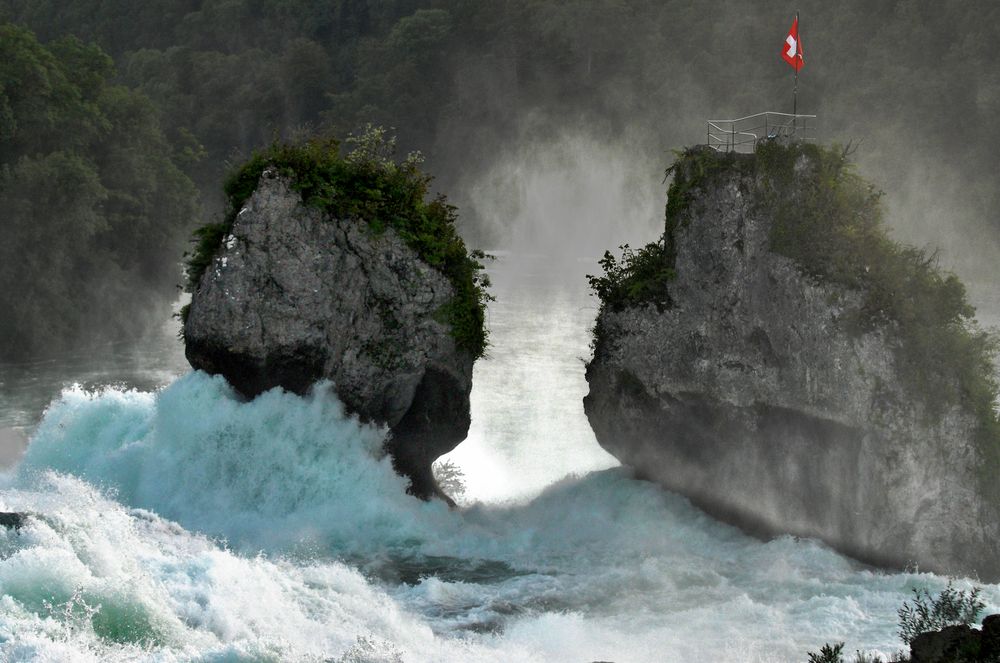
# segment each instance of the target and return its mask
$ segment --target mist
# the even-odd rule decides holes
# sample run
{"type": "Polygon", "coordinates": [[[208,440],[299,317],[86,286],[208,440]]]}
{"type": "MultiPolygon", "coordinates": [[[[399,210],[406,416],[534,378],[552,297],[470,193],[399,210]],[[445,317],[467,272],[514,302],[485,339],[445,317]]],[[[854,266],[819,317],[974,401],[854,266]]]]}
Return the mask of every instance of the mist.
{"type": "MultiPolygon", "coordinates": [[[[1000,4],[994,0],[783,2],[718,0],[0,0],[0,511],[30,514],[25,532],[8,533],[0,559],[0,657],[13,646],[25,658],[121,660],[142,652],[167,658],[411,661],[665,660],[800,661],[827,641],[888,657],[896,649],[898,607],[919,588],[942,592],[949,580],[920,570],[873,569],[804,534],[759,540],[693,506],[698,488],[729,487],[779,532],[796,533],[786,504],[808,507],[908,480],[932,507],[942,501],[911,440],[859,473],[855,446],[841,444],[839,412],[783,431],[785,402],[779,403],[759,454],[745,453],[746,429],[705,426],[727,449],[686,442],[725,471],[691,468],[674,458],[632,461],[617,454],[584,409],[604,347],[595,318],[606,304],[587,287],[604,253],[657,241],[663,234],[669,168],[680,151],[706,141],[706,121],[793,110],[793,72],[778,55],[797,9],[806,63],[798,78],[797,111],[817,115],[818,142],[843,146],[860,175],[878,189],[893,238],[925,249],[965,281],[983,325],[1000,325],[1000,123],[1000,4]],[[467,438],[442,460],[464,487],[456,509],[410,498],[381,448],[383,433],[348,416],[332,388],[302,398],[275,389],[251,401],[236,396],[222,377],[190,370],[174,313],[186,302],[184,263],[195,229],[225,218],[227,175],[272,143],[314,137],[343,139],[371,123],[391,129],[402,156],[420,150],[433,194],[446,194],[467,247],[484,249],[494,297],[484,311],[490,346],[474,363],[467,438]],[[763,490],[757,476],[831,487],[815,501],[763,490]],[[686,497],[650,480],[653,467],[672,468],[696,486],[686,497]]],[[[629,364],[666,375],[651,359],[687,342],[701,350],[708,322],[722,327],[711,358],[721,358],[726,381],[762,356],[766,365],[800,307],[731,324],[721,314],[733,299],[699,287],[716,279],[688,272],[689,290],[709,293],[688,334],[647,324],[664,300],[642,303],[651,351],[629,364]],[[745,336],[748,362],[727,355],[745,336]],[[769,337],[757,323],[765,318],[780,332],[769,337]]],[[[853,396],[852,383],[812,377],[829,361],[828,375],[867,375],[872,362],[841,371],[822,316],[801,392],[853,396]]],[[[944,435],[932,437],[942,461],[964,463],[973,455],[944,435]]],[[[645,401],[610,410],[605,422],[630,426],[647,410],[645,401]]],[[[691,388],[651,381],[641,394],[682,402],[691,388]]],[[[652,419],[653,437],[684,439],[684,428],[652,419]]],[[[845,531],[862,521],[854,507],[836,515],[845,531]]],[[[677,374],[707,362],[693,351],[679,360],[677,374]]],[[[983,592],[990,612],[1000,611],[1000,585],[983,592]]],[[[794,300],[765,285],[755,299],[794,300]]],[[[739,400],[759,409],[759,392],[748,390],[739,400]]],[[[957,522],[929,508],[931,525],[957,522]]],[[[770,365],[747,380],[773,381],[770,365]]],[[[958,473],[939,484],[968,488],[958,473]]],[[[624,382],[607,393],[640,392],[624,382]]],[[[943,364],[964,361],[942,350],[943,364]]]]}
{"type": "MultiPolygon", "coordinates": [[[[543,240],[544,230],[526,230],[517,213],[536,190],[562,186],[569,178],[590,192],[586,163],[613,174],[593,184],[607,195],[606,205],[587,206],[591,215],[605,215],[601,228],[618,230],[605,235],[603,248],[613,249],[644,234],[645,220],[621,226],[642,197],[619,196],[622,179],[636,184],[661,177],[677,149],[704,141],[705,120],[792,109],[792,72],[776,55],[792,12],[766,3],[703,2],[698,5],[590,2],[572,9],[553,3],[518,25],[524,32],[498,34],[481,49],[468,49],[450,65],[451,101],[437,121],[431,159],[444,189],[459,203],[468,237],[485,245],[527,232],[529,246],[543,240]],[[550,59],[524,57],[530,35],[562,36],[550,59]],[[590,20],[608,29],[582,28],[590,20]]],[[[995,9],[984,3],[948,3],[927,7],[903,1],[872,6],[854,2],[835,5],[812,2],[800,6],[806,63],[798,82],[798,111],[818,115],[818,141],[848,146],[859,173],[883,191],[887,223],[896,239],[935,252],[941,265],[965,279],[975,302],[990,319],[996,306],[989,295],[1000,255],[999,135],[989,117],[1000,96],[995,9]]],[[[549,200],[566,207],[563,215],[547,212],[548,227],[568,243],[598,239],[590,227],[580,237],[569,189],[549,200]]],[[[662,209],[666,186],[654,192],[662,209]]],[[[602,253],[592,245],[586,253],[602,253]]]]}
{"type": "Polygon", "coordinates": [[[466,214],[478,222],[469,230],[478,236],[479,244],[520,253],[546,256],[550,259],[563,262],[598,257],[607,249],[626,243],[634,244],[655,241],[661,232],[664,195],[663,175],[656,159],[638,152],[626,141],[616,143],[588,133],[586,128],[535,126],[529,121],[524,133],[534,137],[520,139],[499,150],[487,168],[460,182],[458,186],[468,200],[464,208],[466,214]]]}
{"type": "MultiPolygon", "coordinates": [[[[702,3],[594,0],[572,3],[525,0],[473,4],[450,0],[299,2],[293,8],[214,0],[166,0],[134,7],[125,21],[114,8],[93,0],[75,3],[71,13],[60,2],[1,0],[0,17],[28,27],[45,43],[71,35],[95,43],[114,60],[116,81],[149,99],[181,170],[196,183],[203,212],[199,219],[178,218],[164,225],[184,233],[222,213],[221,181],[226,171],[254,150],[277,138],[313,133],[343,136],[369,121],[395,128],[401,151],[422,150],[436,187],[458,206],[462,233],[471,245],[600,257],[604,250],[656,239],[665,201],[664,169],[673,161],[672,151],[704,141],[706,120],[792,109],[793,72],[777,55],[794,9],[770,3],[715,0],[702,3]]],[[[939,251],[940,264],[968,281],[974,294],[989,289],[1000,253],[1000,130],[991,119],[1000,96],[1000,9],[986,1],[934,3],[851,1],[834,5],[810,0],[799,5],[805,64],[798,81],[798,111],[818,115],[818,141],[850,145],[859,172],[884,191],[887,220],[898,240],[939,251]]],[[[180,284],[180,249],[174,240],[157,244],[180,284]]],[[[161,286],[143,301],[173,299],[161,286]]]]}

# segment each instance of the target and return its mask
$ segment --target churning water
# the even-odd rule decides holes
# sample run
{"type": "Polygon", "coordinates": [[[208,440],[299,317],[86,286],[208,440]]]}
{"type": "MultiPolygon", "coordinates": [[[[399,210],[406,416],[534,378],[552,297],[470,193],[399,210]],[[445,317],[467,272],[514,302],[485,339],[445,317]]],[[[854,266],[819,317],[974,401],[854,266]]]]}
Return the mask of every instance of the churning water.
{"type": "MultiPolygon", "coordinates": [[[[582,413],[583,371],[594,304],[579,287],[564,288],[544,260],[503,258],[492,267],[499,302],[492,308],[493,356],[476,366],[471,437],[449,459],[464,470],[468,489],[459,510],[413,500],[379,451],[383,432],[348,418],[327,384],[304,399],[275,390],[242,403],[221,379],[190,372],[158,390],[117,387],[66,389],[46,410],[19,465],[1,480],[0,510],[36,514],[20,532],[0,530],[0,661],[332,661],[341,662],[598,661],[802,661],[825,642],[846,641],[846,650],[896,651],[896,610],[914,587],[943,589],[946,579],[922,573],[882,573],[862,566],[814,541],[786,537],[762,542],[709,518],[680,497],[631,477],[597,446],[582,413]]],[[[1000,608],[1000,586],[985,587],[991,610],[1000,608]]]]}

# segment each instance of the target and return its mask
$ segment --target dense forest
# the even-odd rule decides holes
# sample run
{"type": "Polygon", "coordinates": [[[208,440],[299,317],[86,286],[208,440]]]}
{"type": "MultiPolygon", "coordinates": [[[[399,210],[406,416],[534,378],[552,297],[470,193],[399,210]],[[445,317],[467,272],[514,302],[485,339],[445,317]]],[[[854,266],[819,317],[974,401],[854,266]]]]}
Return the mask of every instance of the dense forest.
{"type": "MultiPolygon", "coordinates": [[[[221,213],[221,182],[228,165],[278,138],[299,134],[345,135],[368,121],[396,128],[402,150],[421,149],[437,185],[460,206],[462,232],[475,245],[499,242],[495,225],[475,215],[472,185],[497,161],[528,145],[578,136],[634,152],[638,168],[673,161],[668,151],[703,141],[707,117],[735,117],[763,110],[791,111],[792,72],[777,55],[795,9],[764,2],[649,0],[189,0],[0,0],[0,21],[30,29],[4,28],[0,86],[0,190],[4,237],[0,285],[7,311],[19,311],[12,284],[40,290],[28,308],[0,321],[1,348],[40,351],[37,322],[74,302],[77,320],[60,332],[63,339],[83,332],[88,315],[111,321],[101,307],[137,287],[123,256],[149,267],[142,280],[161,299],[168,298],[165,273],[180,260],[178,238],[195,226],[193,203],[208,217],[221,213]],[[37,183],[58,153],[94,170],[78,202],[38,196],[37,183]],[[58,69],[75,91],[32,91],[23,67],[58,69]],[[144,193],[127,211],[120,197],[147,190],[156,181],[160,203],[144,193]],[[185,205],[182,171],[201,191],[185,205]],[[42,131],[16,114],[57,119],[42,131]],[[45,65],[28,64],[10,50],[37,52],[45,65]],[[90,135],[75,128],[83,120],[94,126],[90,135]],[[52,145],[72,136],[65,148],[52,145]]],[[[1000,128],[991,118],[1000,101],[1000,5],[985,0],[804,2],[798,5],[806,65],[799,79],[799,111],[818,114],[821,141],[854,143],[861,170],[887,191],[889,222],[905,240],[942,245],[944,262],[972,279],[988,279],[1000,248],[1000,128]]],[[[131,333],[134,316],[110,327],[116,334],[131,333]]]]}
{"type": "Polygon", "coordinates": [[[0,26],[0,274],[0,360],[56,354],[77,348],[82,339],[110,344],[132,341],[169,313],[169,302],[177,280],[177,251],[196,212],[196,189],[182,171],[184,163],[159,128],[159,113],[145,96],[109,81],[114,77],[112,60],[99,49],[70,36],[42,45],[24,28],[0,26]]]}

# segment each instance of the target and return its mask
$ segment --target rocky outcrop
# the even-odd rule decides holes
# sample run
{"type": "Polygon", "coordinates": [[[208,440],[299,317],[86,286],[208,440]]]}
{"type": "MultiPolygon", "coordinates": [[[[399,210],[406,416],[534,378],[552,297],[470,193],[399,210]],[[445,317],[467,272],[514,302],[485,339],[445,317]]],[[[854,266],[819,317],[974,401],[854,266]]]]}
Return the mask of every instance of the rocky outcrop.
{"type": "Polygon", "coordinates": [[[0,512],[0,527],[17,530],[21,529],[27,522],[27,514],[16,512],[0,512]]]}
{"type": "Polygon", "coordinates": [[[919,634],[910,643],[910,663],[992,663],[1000,659],[1000,615],[990,615],[983,620],[981,629],[974,629],[967,625],[955,625],[946,627],[938,631],[932,631],[919,634]]]}
{"type": "Polygon", "coordinates": [[[848,329],[862,303],[862,293],[807,276],[791,259],[770,250],[772,219],[754,195],[753,169],[732,167],[689,191],[686,217],[667,240],[677,277],[669,283],[669,305],[604,306],[597,320],[594,357],[586,369],[590,392],[583,404],[600,445],[641,475],[687,496],[710,513],[755,532],[814,536],[864,561],[894,567],[917,566],[922,570],[1000,577],[999,530],[996,504],[984,496],[976,418],[957,403],[933,415],[904,388],[898,371],[891,324],[863,332],[848,329]]]}
{"type": "Polygon", "coordinates": [[[455,294],[448,278],[421,260],[390,227],[377,233],[361,221],[335,218],[314,207],[306,206],[287,180],[266,169],[256,190],[238,213],[231,230],[195,289],[184,327],[186,356],[193,367],[225,376],[232,386],[249,398],[277,386],[302,394],[319,380],[330,380],[346,407],[366,421],[387,425],[392,431],[387,447],[398,471],[411,478],[411,492],[423,498],[439,492],[431,474],[431,463],[465,439],[470,422],[469,398],[474,355],[457,347],[443,312],[455,294]]]}

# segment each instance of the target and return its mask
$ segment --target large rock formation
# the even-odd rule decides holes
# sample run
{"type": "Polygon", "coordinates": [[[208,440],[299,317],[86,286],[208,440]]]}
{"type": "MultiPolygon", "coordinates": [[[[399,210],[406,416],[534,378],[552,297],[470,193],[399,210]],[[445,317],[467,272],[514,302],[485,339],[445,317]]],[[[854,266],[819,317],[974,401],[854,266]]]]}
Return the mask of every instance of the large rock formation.
{"type": "MultiPolygon", "coordinates": [[[[984,453],[977,438],[980,422],[961,402],[945,403],[933,415],[901,377],[892,323],[858,331],[856,324],[865,292],[808,276],[796,262],[771,250],[773,216],[757,195],[760,189],[751,156],[732,160],[685,192],[683,220],[670,227],[665,247],[677,277],[668,283],[669,297],[661,301],[613,307],[605,303],[597,320],[595,354],[586,371],[591,393],[585,398],[585,411],[602,446],[641,475],[685,495],[711,513],[756,532],[815,536],[862,560],[878,564],[996,578],[1000,573],[998,511],[983,475],[984,453]]],[[[813,167],[801,158],[796,169],[813,167]]]]}
{"type": "Polygon", "coordinates": [[[231,228],[194,291],[184,330],[187,357],[193,367],[225,376],[232,386],[249,398],[276,386],[301,394],[319,380],[329,379],[346,407],[364,420],[390,426],[391,436],[387,446],[397,470],[411,478],[411,492],[423,498],[439,492],[431,472],[431,463],[465,439],[470,423],[469,399],[474,354],[457,346],[443,311],[456,293],[445,275],[425,263],[390,227],[375,233],[366,223],[353,219],[339,219],[313,206],[307,206],[286,178],[266,169],[254,193],[240,209],[231,228]]]}

